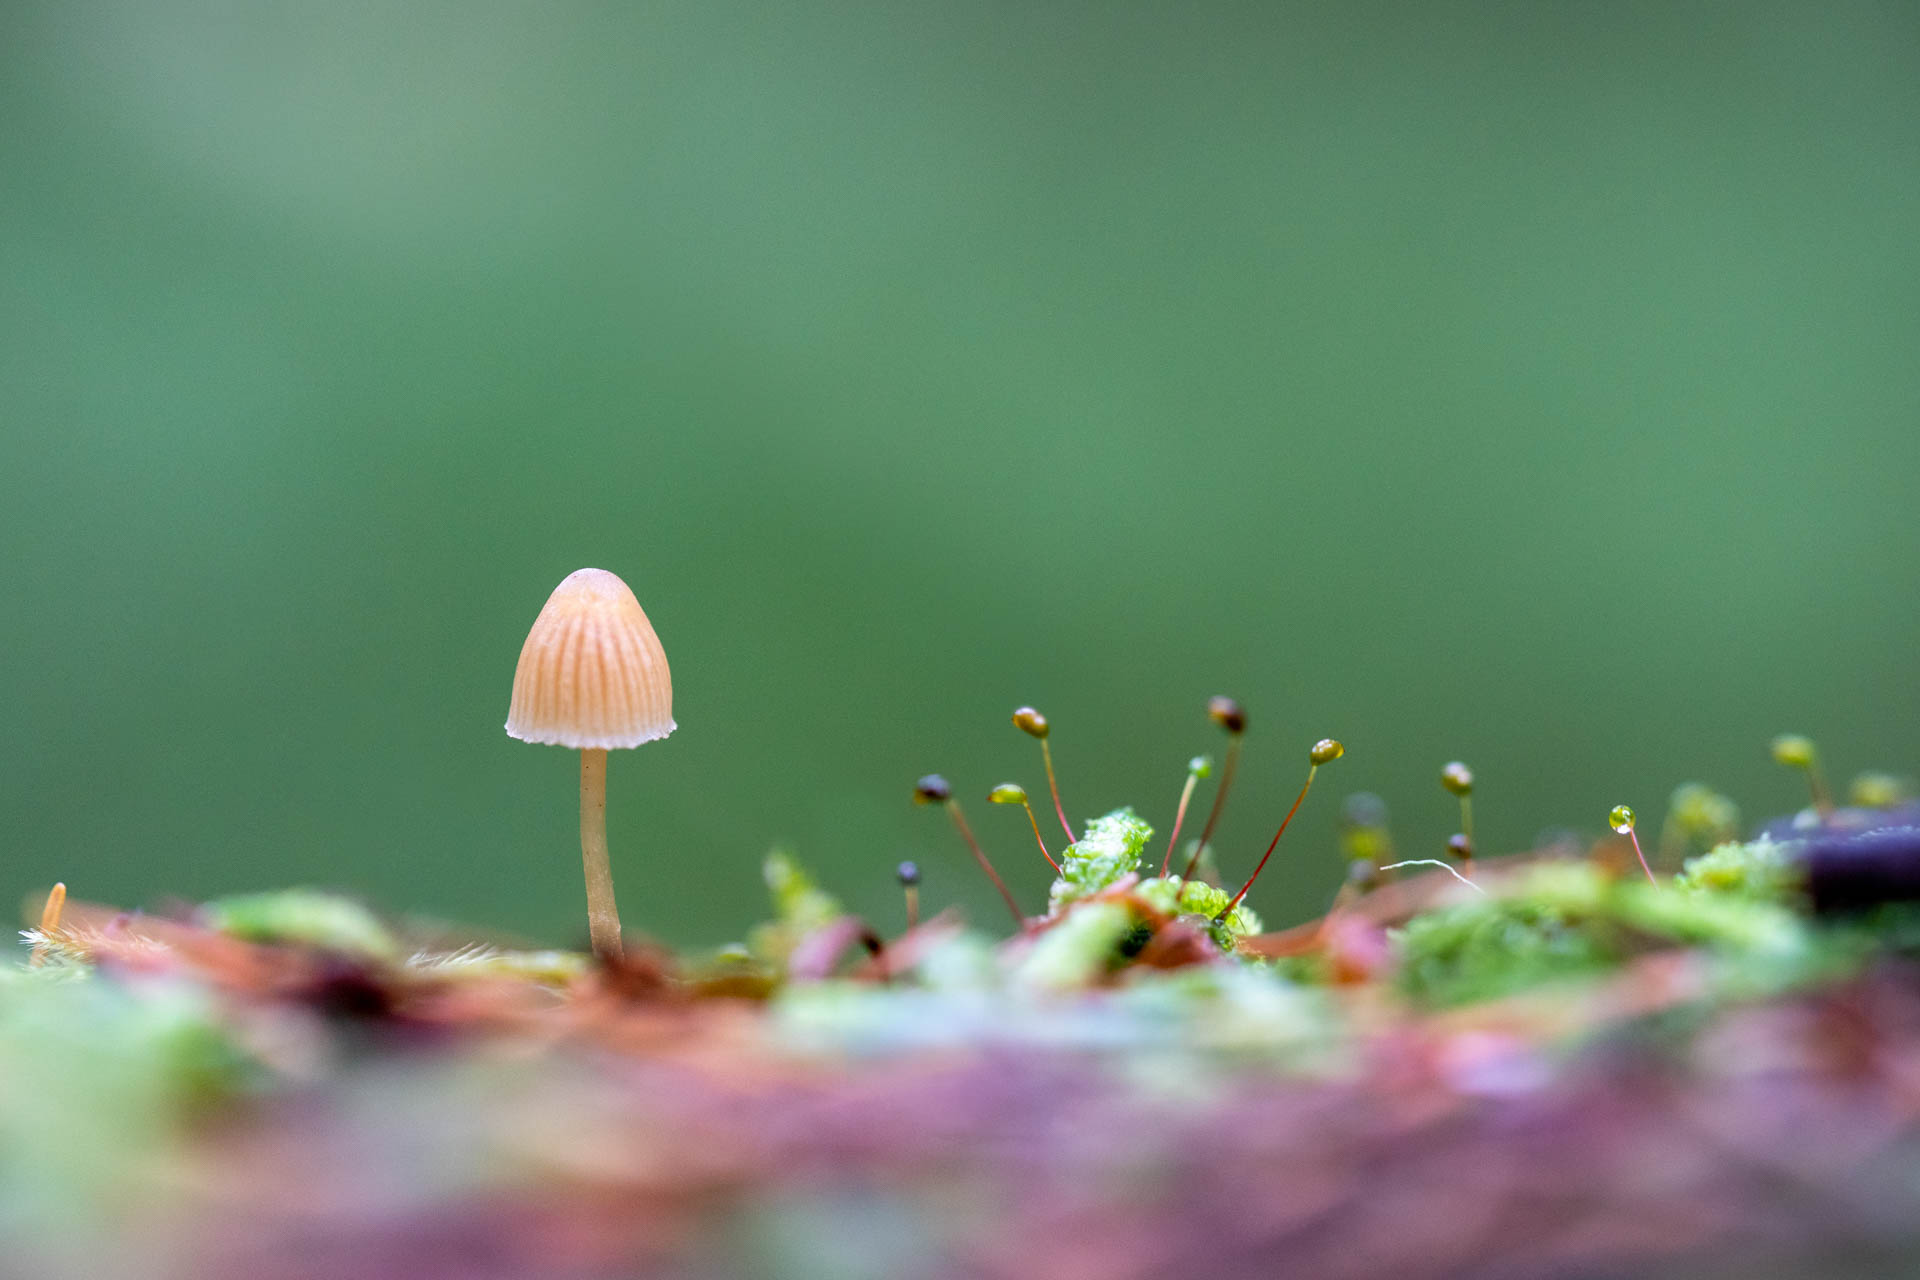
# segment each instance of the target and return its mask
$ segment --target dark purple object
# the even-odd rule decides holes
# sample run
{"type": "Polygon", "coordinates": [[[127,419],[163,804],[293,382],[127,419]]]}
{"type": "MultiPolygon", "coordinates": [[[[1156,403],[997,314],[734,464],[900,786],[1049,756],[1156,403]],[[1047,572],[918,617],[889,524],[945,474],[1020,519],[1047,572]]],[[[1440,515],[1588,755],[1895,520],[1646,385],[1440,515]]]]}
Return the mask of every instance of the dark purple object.
{"type": "Polygon", "coordinates": [[[1920,901],[1920,825],[1889,826],[1855,835],[1822,835],[1809,840],[1802,855],[1807,891],[1816,912],[1823,914],[1857,912],[1891,902],[1920,901]]]}

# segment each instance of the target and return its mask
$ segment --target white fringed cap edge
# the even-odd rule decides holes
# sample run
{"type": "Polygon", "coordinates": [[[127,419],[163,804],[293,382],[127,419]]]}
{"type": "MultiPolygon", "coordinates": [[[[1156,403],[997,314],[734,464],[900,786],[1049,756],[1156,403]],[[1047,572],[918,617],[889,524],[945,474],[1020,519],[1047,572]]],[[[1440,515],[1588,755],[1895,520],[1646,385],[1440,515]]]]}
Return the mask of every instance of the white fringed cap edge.
{"type": "Polygon", "coordinates": [[[581,749],[622,749],[663,738],[673,732],[671,673],[660,641],[633,593],[615,573],[587,567],[571,574],[556,587],[530,629],[516,668],[506,732],[509,736],[531,743],[581,749]]]}

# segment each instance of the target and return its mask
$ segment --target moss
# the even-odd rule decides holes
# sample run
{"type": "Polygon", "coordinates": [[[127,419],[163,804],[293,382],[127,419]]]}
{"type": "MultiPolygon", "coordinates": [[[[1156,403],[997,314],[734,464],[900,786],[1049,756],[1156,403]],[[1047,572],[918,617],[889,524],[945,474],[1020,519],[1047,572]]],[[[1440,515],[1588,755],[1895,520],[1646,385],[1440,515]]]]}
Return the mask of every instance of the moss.
{"type": "Polygon", "coordinates": [[[1596,976],[1645,951],[1666,946],[1702,946],[1727,963],[1724,970],[1732,985],[1769,990],[1826,971],[1833,956],[1807,924],[1782,906],[1754,895],[1659,887],[1632,880],[1615,880],[1588,864],[1539,866],[1511,891],[1499,897],[1466,902],[1415,918],[1399,933],[1402,990],[1429,1005],[1453,1005],[1502,996],[1545,983],[1596,976]]]}
{"type": "Polygon", "coordinates": [[[1140,897],[1159,910],[1170,915],[1197,914],[1209,919],[1209,931],[1215,943],[1225,951],[1233,951],[1238,938],[1260,933],[1262,929],[1260,918],[1243,903],[1223,919],[1216,919],[1231,900],[1231,894],[1213,885],[1196,880],[1184,881],[1179,876],[1155,877],[1141,883],[1136,890],[1140,897]]]}
{"type": "Polygon", "coordinates": [[[1126,875],[1138,869],[1144,847],[1153,834],[1153,827],[1127,806],[1089,822],[1084,837],[1064,850],[1060,859],[1061,873],[1052,885],[1049,902],[1051,912],[1058,913],[1068,905],[1106,889],[1126,875]]]}
{"type": "Polygon", "coordinates": [[[236,1044],[223,1024],[218,993],[189,979],[143,976],[123,982],[84,966],[61,964],[35,969],[0,965],[0,1100],[0,1148],[16,1156],[0,1170],[0,1223],[13,1239],[29,1228],[41,1238],[61,1230],[90,1230],[124,1215],[153,1194],[147,1173],[197,1119],[264,1083],[268,1073],[236,1044]]]}
{"type": "Polygon", "coordinates": [[[1796,897],[1799,883],[1787,856],[1793,846],[1763,837],[1748,843],[1729,842],[1718,845],[1707,853],[1688,860],[1673,881],[1674,888],[1688,896],[1713,896],[1786,904],[1796,897]]]}
{"type": "Polygon", "coordinates": [[[398,959],[400,948],[394,937],[371,911],[351,899],[310,889],[299,888],[282,891],[226,897],[202,905],[199,918],[209,928],[243,940],[266,943],[303,945],[362,959],[389,962],[398,959]]]}
{"type": "Polygon", "coordinates": [[[526,981],[551,986],[564,986],[583,976],[589,969],[588,957],[578,952],[548,950],[534,951],[508,950],[477,945],[446,953],[416,955],[408,964],[414,971],[456,979],[526,981]]]}
{"type": "Polygon", "coordinates": [[[753,929],[747,945],[753,956],[769,964],[782,968],[793,948],[806,935],[846,913],[839,901],[820,887],[797,859],[788,851],[775,849],[764,859],[762,869],[774,912],[774,920],[753,929]]]}
{"type": "Polygon", "coordinates": [[[1030,990],[1063,991],[1089,986],[1123,963],[1122,947],[1135,923],[1132,912],[1120,902],[1101,901],[1079,905],[1039,938],[1013,973],[1013,985],[1030,990]]]}
{"type": "Polygon", "coordinates": [[[1402,988],[1413,998],[1430,1005],[1453,1005],[1504,995],[1545,982],[1594,973],[1609,964],[1609,952],[1566,911],[1544,903],[1509,901],[1488,904],[1472,903],[1415,918],[1400,932],[1402,988]]]}

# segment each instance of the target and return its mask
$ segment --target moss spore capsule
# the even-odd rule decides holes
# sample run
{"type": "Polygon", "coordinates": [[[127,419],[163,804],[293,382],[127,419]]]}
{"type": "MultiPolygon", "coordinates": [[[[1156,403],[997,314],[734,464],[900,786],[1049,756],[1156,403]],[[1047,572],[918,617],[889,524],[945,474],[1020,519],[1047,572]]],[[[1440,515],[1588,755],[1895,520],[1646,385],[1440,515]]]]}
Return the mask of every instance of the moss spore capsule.
{"type": "Polygon", "coordinates": [[[1900,806],[1912,798],[1913,787],[1910,780],[1883,772],[1867,772],[1856,776],[1849,785],[1848,798],[1851,805],[1866,808],[1892,808],[1900,806]]]}
{"type": "Polygon", "coordinates": [[[1021,806],[1028,817],[1037,843],[1046,861],[1058,874],[1061,868],[1046,846],[1027,794],[1019,784],[1008,782],[994,787],[988,794],[989,802],[996,804],[1016,804],[1021,806]]]}
{"type": "Polygon", "coordinates": [[[978,842],[965,818],[962,806],[953,796],[951,787],[945,778],[937,774],[928,774],[919,779],[915,785],[914,799],[917,804],[938,804],[946,809],[953,824],[983,872],[998,892],[1016,923],[1017,928],[1024,930],[1026,923],[1017,902],[978,842]]]}
{"type": "Polygon", "coordinates": [[[899,863],[896,869],[896,877],[903,890],[904,896],[907,928],[911,930],[917,927],[919,922],[919,895],[920,873],[916,863],[910,860],[899,863]]]}
{"type": "Polygon", "coordinates": [[[1682,861],[1691,847],[1707,850],[1737,837],[1740,811],[1734,801],[1701,782],[1686,782],[1676,787],[1671,796],[1658,847],[1669,865],[1682,861]]]}
{"type": "Polygon", "coordinates": [[[1380,865],[1392,861],[1392,840],[1388,827],[1389,815],[1386,803],[1377,795],[1367,791],[1349,794],[1343,802],[1340,825],[1340,842],[1342,854],[1351,862],[1364,861],[1380,865]]]}
{"type": "Polygon", "coordinates": [[[1815,760],[1815,748],[1811,739],[1802,734],[1784,734],[1776,737],[1771,744],[1771,753],[1776,762],[1789,767],[1809,768],[1815,760]]]}
{"type": "Polygon", "coordinates": [[[1831,816],[1834,805],[1820,767],[1816,748],[1811,739],[1802,734],[1784,734],[1775,738],[1771,745],[1772,755],[1778,763],[1802,770],[1807,777],[1812,804],[1823,820],[1831,816]]]}
{"type": "Polygon", "coordinates": [[[1471,799],[1473,776],[1468,766],[1461,761],[1452,761],[1443,766],[1440,778],[1443,788],[1458,798],[1461,812],[1461,831],[1470,846],[1474,832],[1471,799]]]}
{"type": "Polygon", "coordinates": [[[1211,773],[1212,763],[1210,756],[1198,755],[1188,761],[1187,774],[1176,808],[1176,815],[1168,841],[1160,874],[1163,878],[1169,873],[1171,856],[1177,842],[1197,782],[1211,773]]]}
{"type": "Polygon", "coordinates": [[[1016,709],[1011,718],[1013,724],[1024,732],[1039,740],[1051,797],[1055,805],[1057,816],[1070,845],[1076,838],[1061,801],[1048,741],[1050,726],[1045,716],[1032,706],[1023,706],[1016,709]]]}
{"type": "Polygon", "coordinates": [[[1309,752],[1310,766],[1306,779],[1293,805],[1283,819],[1270,845],[1251,875],[1225,907],[1215,915],[1215,920],[1225,920],[1245,897],[1269,860],[1285,830],[1299,810],[1313,782],[1320,766],[1344,755],[1344,748],[1338,741],[1328,738],[1315,743],[1309,752]]]}
{"type": "Polygon", "coordinates": [[[1244,732],[1246,727],[1246,717],[1243,707],[1233,698],[1223,695],[1216,695],[1209,700],[1207,711],[1210,718],[1229,733],[1236,736],[1244,732]]]}
{"type": "Polygon", "coordinates": [[[1383,827],[1389,822],[1389,811],[1383,799],[1376,794],[1369,792],[1357,792],[1347,795],[1342,806],[1342,819],[1344,823],[1357,827],[1383,827]]]}
{"type": "Polygon", "coordinates": [[[1200,836],[1182,873],[1182,879],[1191,879],[1209,845],[1211,838],[1222,812],[1234,778],[1244,741],[1246,717],[1243,707],[1234,699],[1224,695],[1216,695],[1209,700],[1207,710],[1208,717],[1229,734],[1229,744],[1216,794],[1200,836]]]}
{"type": "Polygon", "coordinates": [[[1470,861],[1473,856],[1473,846],[1471,840],[1463,833],[1457,833],[1450,837],[1447,843],[1447,850],[1450,856],[1463,862],[1470,861]]]}

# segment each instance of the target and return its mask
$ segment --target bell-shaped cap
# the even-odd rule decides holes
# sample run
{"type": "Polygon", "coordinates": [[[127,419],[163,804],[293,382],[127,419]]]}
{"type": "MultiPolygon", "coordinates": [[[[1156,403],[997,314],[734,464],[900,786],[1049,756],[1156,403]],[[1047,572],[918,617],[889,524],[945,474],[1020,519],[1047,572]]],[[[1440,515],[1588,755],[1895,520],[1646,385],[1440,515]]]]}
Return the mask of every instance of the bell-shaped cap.
{"type": "Polygon", "coordinates": [[[669,735],[674,729],[670,668],[658,637],[633,593],[615,573],[586,567],[567,576],[553,592],[536,619],[523,646],[516,669],[506,733],[523,741],[582,749],[628,748],[669,735]]]}

